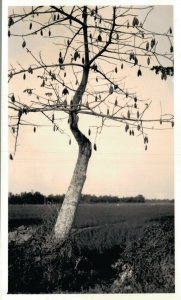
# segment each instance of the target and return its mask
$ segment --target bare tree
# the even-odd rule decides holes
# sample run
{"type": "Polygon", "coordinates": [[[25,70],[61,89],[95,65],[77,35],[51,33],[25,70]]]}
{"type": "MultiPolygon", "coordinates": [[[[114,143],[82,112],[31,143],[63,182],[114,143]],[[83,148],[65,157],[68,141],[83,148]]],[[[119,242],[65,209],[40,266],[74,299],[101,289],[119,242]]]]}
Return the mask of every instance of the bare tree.
{"type": "MultiPolygon", "coordinates": [[[[55,237],[61,242],[65,241],[69,234],[72,226],[81,192],[85,181],[88,164],[91,156],[92,146],[89,137],[92,133],[90,127],[86,137],[78,126],[80,115],[91,116],[102,121],[100,125],[95,124],[97,133],[101,133],[102,128],[115,122],[124,126],[125,130],[130,136],[137,135],[143,138],[143,144],[146,151],[148,146],[148,136],[147,129],[153,122],[174,127],[174,119],[172,114],[160,115],[160,118],[146,118],[145,114],[151,107],[151,100],[141,99],[137,96],[136,91],[130,91],[129,87],[124,85],[123,69],[129,67],[142,82],[145,71],[155,72],[159,80],[167,80],[168,76],[173,76],[173,41],[172,28],[167,28],[165,33],[152,32],[146,27],[147,20],[153,10],[153,6],[130,7],[126,6],[110,7],[105,6],[87,7],[72,6],[74,7],[52,6],[48,7],[38,6],[37,7],[11,8],[9,13],[8,34],[10,39],[15,38],[17,43],[21,43],[27,55],[25,68],[21,62],[9,66],[9,87],[17,75],[21,81],[28,81],[29,87],[21,91],[10,91],[9,96],[9,127],[15,138],[14,153],[9,154],[12,160],[16,152],[20,127],[24,125],[32,126],[35,132],[39,124],[32,123],[29,117],[32,113],[37,113],[42,115],[50,121],[54,130],[64,133],[60,122],[62,118],[67,118],[72,133],[79,147],[78,158],[73,175],[55,225],[55,237]],[[48,41],[54,51],[45,56],[40,49],[36,50],[36,40],[48,41]],[[163,49],[159,46],[164,38],[167,42],[168,49],[163,49]],[[34,88],[35,80],[39,88],[34,88]]],[[[96,140],[93,149],[97,150],[96,140]]]]}

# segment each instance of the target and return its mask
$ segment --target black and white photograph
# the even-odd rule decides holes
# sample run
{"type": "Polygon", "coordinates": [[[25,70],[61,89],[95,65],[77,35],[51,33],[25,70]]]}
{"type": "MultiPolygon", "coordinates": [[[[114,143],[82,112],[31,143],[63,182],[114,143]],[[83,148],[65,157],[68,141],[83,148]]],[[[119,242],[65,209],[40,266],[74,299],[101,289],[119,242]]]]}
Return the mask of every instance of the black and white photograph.
{"type": "Polygon", "coordinates": [[[2,12],[6,12],[2,19],[2,53],[6,47],[6,59],[2,60],[5,72],[1,71],[2,93],[2,153],[2,212],[1,235],[4,246],[2,253],[6,257],[2,267],[3,281],[6,277],[6,296],[21,295],[61,295],[66,294],[95,297],[101,294],[108,294],[111,298],[116,295],[123,299],[132,293],[137,297],[150,294],[168,297],[167,299],[177,299],[176,286],[180,277],[176,257],[177,233],[176,210],[179,192],[176,171],[179,167],[181,152],[175,143],[178,132],[177,114],[179,109],[175,109],[175,96],[174,86],[175,36],[174,7],[173,2],[146,1],[138,3],[136,1],[96,2],[34,1],[3,1],[2,12]],[[8,270],[5,275],[5,264],[8,270]]]}

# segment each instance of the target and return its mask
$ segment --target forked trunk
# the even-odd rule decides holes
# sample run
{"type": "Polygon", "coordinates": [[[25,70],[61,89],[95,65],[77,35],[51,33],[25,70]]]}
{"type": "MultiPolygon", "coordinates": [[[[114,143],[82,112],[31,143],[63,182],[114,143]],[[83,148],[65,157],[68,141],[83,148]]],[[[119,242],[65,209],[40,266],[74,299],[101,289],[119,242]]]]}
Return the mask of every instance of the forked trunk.
{"type": "Polygon", "coordinates": [[[81,133],[77,127],[72,125],[71,128],[74,135],[78,143],[79,147],[79,152],[78,157],[72,178],[66,194],[61,208],[55,225],[55,238],[60,242],[58,243],[63,243],[68,237],[70,233],[75,216],[78,203],[80,198],[84,183],[86,179],[86,175],[88,163],[91,155],[91,142],[81,133]]]}
{"type": "Polygon", "coordinates": [[[83,13],[83,19],[84,23],[83,28],[84,46],[85,54],[85,62],[83,70],[82,79],[80,84],[72,100],[71,112],[69,116],[70,128],[78,144],[79,148],[79,153],[77,161],[73,175],[68,189],[66,194],[55,225],[55,237],[61,244],[65,241],[70,233],[75,216],[76,211],[78,203],[83,187],[84,183],[86,179],[86,175],[88,163],[91,155],[91,142],[81,132],[78,127],[78,116],[79,104],[81,104],[82,97],[84,93],[88,81],[89,71],[89,53],[88,42],[87,19],[87,8],[88,7],[84,6],[83,13]]]}

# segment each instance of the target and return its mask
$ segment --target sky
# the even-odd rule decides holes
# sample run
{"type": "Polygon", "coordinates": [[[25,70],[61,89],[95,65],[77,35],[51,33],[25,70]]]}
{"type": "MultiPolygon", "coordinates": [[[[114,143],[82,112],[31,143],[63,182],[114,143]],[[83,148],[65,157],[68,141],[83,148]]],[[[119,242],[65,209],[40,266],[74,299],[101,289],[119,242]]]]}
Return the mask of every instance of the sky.
{"type": "MultiPolygon", "coordinates": [[[[116,127],[106,127],[96,140],[97,148],[97,152],[93,151],[89,164],[86,181],[83,190],[83,194],[130,196],[135,196],[142,193],[146,198],[174,198],[174,131],[170,128],[164,131],[160,126],[158,130],[149,130],[149,144],[148,151],[144,151],[144,145],[142,139],[138,136],[131,137],[126,134],[123,127],[119,127],[115,124],[116,127]]],[[[59,134],[58,132],[53,132],[52,126],[48,126],[40,127],[35,134],[32,129],[26,126],[20,130],[18,144],[18,148],[14,160],[9,162],[9,192],[18,193],[26,191],[38,191],[44,194],[61,194],[66,193],[74,168],[78,152],[78,147],[72,137],[71,147],[68,142],[71,135],[66,122],[62,122],[63,127],[69,136],[59,134]]],[[[174,108],[173,89],[173,83],[172,78],[166,81],[161,80],[151,72],[145,72],[141,82],[130,69],[127,68],[125,82],[143,98],[148,98],[152,100],[151,116],[159,118],[160,112],[160,102],[162,107],[162,113],[172,113],[174,108]]],[[[173,21],[172,6],[157,6],[152,13],[152,17],[148,19],[147,26],[156,31],[165,32],[172,25],[173,21]]],[[[18,39],[9,38],[9,63],[16,61],[21,61],[21,64],[26,64],[26,57],[23,53],[18,39]]],[[[89,128],[92,124],[92,119],[80,116],[79,126],[86,135],[89,128]]],[[[42,51],[48,51],[49,44],[48,39],[40,39],[32,46],[35,52],[41,46],[42,51]]],[[[11,84],[9,88],[19,94],[23,84],[27,88],[26,83],[18,77],[11,84]]],[[[14,141],[11,134],[9,134],[9,151],[11,152],[14,145],[14,141]]],[[[31,117],[42,124],[46,124],[40,116],[36,115],[31,117]]],[[[95,134],[93,127],[92,132],[91,141],[94,142],[95,134]]]]}

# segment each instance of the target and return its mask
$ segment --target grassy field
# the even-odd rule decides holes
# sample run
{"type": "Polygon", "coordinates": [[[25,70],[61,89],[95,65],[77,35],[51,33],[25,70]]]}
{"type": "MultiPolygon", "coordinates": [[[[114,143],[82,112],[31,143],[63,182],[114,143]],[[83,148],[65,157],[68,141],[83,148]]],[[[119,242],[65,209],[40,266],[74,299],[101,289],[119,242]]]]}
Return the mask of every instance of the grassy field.
{"type": "MultiPolygon", "coordinates": [[[[126,222],[140,224],[144,222],[169,216],[173,216],[174,212],[174,207],[173,203],[156,204],[150,203],[124,203],[120,204],[80,204],[78,207],[77,213],[74,224],[74,228],[82,228],[109,224],[114,224],[122,222],[126,222]]],[[[60,207],[57,205],[9,205],[9,218],[10,224],[16,225],[16,222],[25,223],[29,221],[30,224],[36,222],[52,218],[57,216],[60,207]]]]}
{"type": "Polygon", "coordinates": [[[174,203],[157,204],[148,203],[140,204],[83,204],[79,205],[71,236],[63,248],[54,241],[51,234],[59,208],[55,205],[9,205],[9,230],[16,230],[18,225],[27,224],[29,231],[33,225],[36,229],[31,239],[24,243],[18,244],[14,242],[9,243],[9,293],[169,293],[174,292],[174,203]]]}

